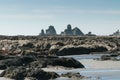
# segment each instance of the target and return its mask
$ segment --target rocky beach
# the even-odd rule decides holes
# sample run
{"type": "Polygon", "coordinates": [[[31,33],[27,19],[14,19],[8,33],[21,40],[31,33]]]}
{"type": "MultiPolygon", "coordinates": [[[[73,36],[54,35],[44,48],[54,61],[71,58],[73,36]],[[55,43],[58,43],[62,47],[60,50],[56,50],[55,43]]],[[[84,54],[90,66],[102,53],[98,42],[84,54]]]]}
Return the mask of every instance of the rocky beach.
{"type": "MultiPolygon", "coordinates": [[[[0,41],[0,70],[2,70],[2,71],[0,75],[1,78],[17,80],[44,80],[63,79],[78,80],[85,79],[90,80],[94,76],[90,75],[89,76],[89,71],[93,72],[96,70],[115,70],[119,72],[120,66],[120,37],[104,36],[82,36],[84,37],[76,36],[43,36],[1,36],[0,41]]],[[[98,74],[96,80],[104,80],[101,75],[98,74]]],[[[105,75],[108,74],[107,72],[105,75]]]]}

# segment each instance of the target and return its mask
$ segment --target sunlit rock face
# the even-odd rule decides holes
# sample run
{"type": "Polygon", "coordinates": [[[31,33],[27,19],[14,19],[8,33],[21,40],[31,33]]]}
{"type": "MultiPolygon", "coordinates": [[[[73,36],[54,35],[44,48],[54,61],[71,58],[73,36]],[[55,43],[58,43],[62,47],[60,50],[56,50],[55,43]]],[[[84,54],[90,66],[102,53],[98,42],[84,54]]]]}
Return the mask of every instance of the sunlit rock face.
{"type": "Polygon", "coordinates": [[[49,27],[46,31],[46,35],[51,36],[57,35],[56,32],[55,28],[53,27],[55,26],[49,26],[49,27]]]}

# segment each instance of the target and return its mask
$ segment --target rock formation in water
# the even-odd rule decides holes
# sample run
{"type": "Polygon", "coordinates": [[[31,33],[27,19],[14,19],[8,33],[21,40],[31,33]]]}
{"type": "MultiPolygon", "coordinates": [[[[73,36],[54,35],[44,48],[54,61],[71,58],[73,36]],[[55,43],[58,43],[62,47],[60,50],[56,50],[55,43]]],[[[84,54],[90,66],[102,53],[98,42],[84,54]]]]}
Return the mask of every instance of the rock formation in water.
{"type": "Polygon", "coordinates": [[[44,30],[42,28],[40,35],[41,36],[45,36],[44,30]]]}
{"type": "MultiPolygon", "coordinates": [[[[67,29],[63,30],[63,32],[61,32],[61,34],[58,35],[65,36],[84,36],[84,33],[77,27],[76,27],[72,29],[72,27],[69,23],[67,26],[67,29]]],[[[43,36],[56,36],[57,34],[56,30],[55,30],[54,26],[50,25],[48,29],[47,29],[45,34],[43,29],[42,29],[40,34],[38,35],[43,36]]],[[[90,32],[89,31],[87,35],[86,33],[86,36],[96,36],[90,32]]]]}
{"type": "Polygon", "coordinates": [[[84,34],[79,28],[75,27],[72,31],[73,35],[76,36],[83,36],[84,34]]]}
{"type": "Polygon", "coordinates": [[[69,35],[67,36],[73,35],[71,27],[70,23],[69,25],[68,23],[67,28],[66,30],[65,28],[64,35],[69,35]]]}
{"type": "Polygon", "coordinates": [[[85,35],[88,36],[97,36],[94,34],[92,34],[92,32],[89,32],[85,35]]]}
{"type": "Polygon", "coordinates": [[[72,29],[71,25],[69,23],[67,26],[67,29],[64,30],[64,32],[61,32],[61,35],[70,36],[83,36],[84,34],[80,29],[76,27],[72,29]]]}
{"type": "Polygon", "coordinates": [[[54,36],[57,35],[56,32],[55,28],[53,27],[55,26],[50,25],[52,26],[48,26],[50,27],[46,30],[46,35],[50,36],[54,36]]]}
{"type": "Polygon", "coordinates": [[[120,31],[118,30],[111,35],[112,36],[120,36],[120,31]]]}

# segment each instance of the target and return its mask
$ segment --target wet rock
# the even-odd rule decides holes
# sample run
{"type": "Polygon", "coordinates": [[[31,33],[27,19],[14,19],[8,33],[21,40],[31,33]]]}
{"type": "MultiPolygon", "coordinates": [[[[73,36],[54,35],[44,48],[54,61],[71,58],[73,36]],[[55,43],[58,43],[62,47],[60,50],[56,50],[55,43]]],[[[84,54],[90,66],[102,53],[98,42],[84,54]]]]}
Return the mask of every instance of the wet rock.
{"type": "Polygon", "coordinates": [[[38,80],[38,79],[31,77],[26,77],[25,80],[38,80]]]}
{"type": "Polygon", "coordinates": [[[64,46],[60,49],[59,50],[56,54],[59,56],[70,55],[74,55],[85,54],[89,54],[90,52],[87,48],[81,47],[77,47],[73,45],[67,45],[65,46],[64,46]]]}
{"type": "Polygon", "coordinates": [[[84,78],[85,77],[79,74],[81,73],[75,73],[69,72],[65,74],[60,75],[63,77],[69,77],[67,78],[77,79],[75,78],[80,79],[84,78]]]}
{"type": "Polygon", "coordinates": [[[0,54],[0,60],[2,60],[10,58],[10,56],[2,54],[0,54]]]}
{"type": "Polygon", "coordinates": [[[32,68],[27,69],[24,67],[11,67],[9,68],[8,68],[0,74],[0,77],[5,77],[17,80],[23,80],[27,77],[30,77],[34,80],[45,80],[54,79],[60,76],[56,73],[54,72],[46,72],[38,68],[36,69],[35,67],[34,69],[32,68]]]}
{"type": "Polygon", "coordinates": [[[111,60],[111,57],[108,55],[103,55],[102,57],[101,55],[101,60],[111,60]]]}
{"type": "Polygon", "coordinates": [[[27,77],[31,77],[35,78],[39,80],[45,80],[54,79],[60,76],[56,73],[54,72],[46,72],[40,69],[29,69],[31,70],[27,70],[27,77]]]}
{"type": "Polygon", "coordinates": [[[85,68],[84,65],[83,65],[79,62],[76,60],[72,58],[56,58],[52,59],[48,60],[50,59],[47,60],[47,65],[58,66],[68,67],[75,68],[85,68]]]}
{"type": "Polygon", "coordinates": [[[117,53],[107,55],[103,55],[98,59],[96,60],[103,60],[101,61],[107,60],[120,61],[120,56],[119,52],[117,53]]]}
{"type": "Polygon", "coordinates": [[[3,70],[7,68],[7,66],[2,64],[0,64],[0,70],[3,70]]]}
{"type": "Polygon", "coordinates": [[[33,62],[28,65],[30,67],[37,68],[35,67],[43,68],[49,66],[61,66],[71,68],[84,68],[84,65],[83,65],[79,62],[76,60],[72,58],[65,58],[51,57],[41,57],[37,58],[38,60],[33,62]]]}
{"type": "Polygon", "coordinates": [[[1,69],[4,69],[8,67],[15,66],[25,66],[30,63],[34,61],[33,57],[15,57],[12,59],[13,58],[2,60],[0,62],[1,69]]]}
{"type": "Polygon", "coordinates": [[[0,77],[4,77],[17,80],[24,80],[24,78],[26,75],[26,68],[22,67],[14,68],[16,67],[11,67],[9,68],[8,68],[0,74],[0,77]]]}

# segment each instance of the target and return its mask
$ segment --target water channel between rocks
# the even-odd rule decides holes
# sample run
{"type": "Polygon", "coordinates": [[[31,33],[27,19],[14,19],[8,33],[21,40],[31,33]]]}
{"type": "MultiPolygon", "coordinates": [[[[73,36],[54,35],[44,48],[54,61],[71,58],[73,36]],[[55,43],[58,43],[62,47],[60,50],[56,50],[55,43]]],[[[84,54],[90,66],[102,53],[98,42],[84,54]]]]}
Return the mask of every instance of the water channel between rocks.
{"type": "MultiPolygon", "coordinates": [[[[104,55],[102,54],[92,54],[88,55],[78,55],[64,56],[65,57],[72,57],[76,59],[82,63],[86,68],[87,69],[77,69],[65,70],[61,69],[63,70],[53,70],[56,72],[60,74],[62,73],[73,72],[78,72],[82,75],[84,76],[91,77],[90,79],[84,79],[87,80],[120,80],[120,74],[119,76],[120,72],[120,61],[109,61],[111,60],[106,61],[102,61],[92,60],[95,58],[100,58],[100,56],[104,55]]],[[[66,80],[70,80],[65,78],[64,78],[60,78],[55,80],[61,80],[59,79],[66,80]]]]}

